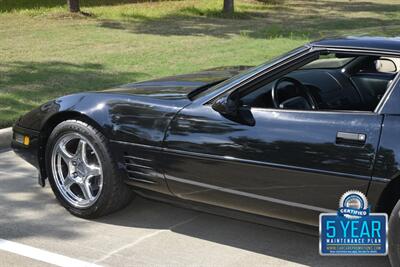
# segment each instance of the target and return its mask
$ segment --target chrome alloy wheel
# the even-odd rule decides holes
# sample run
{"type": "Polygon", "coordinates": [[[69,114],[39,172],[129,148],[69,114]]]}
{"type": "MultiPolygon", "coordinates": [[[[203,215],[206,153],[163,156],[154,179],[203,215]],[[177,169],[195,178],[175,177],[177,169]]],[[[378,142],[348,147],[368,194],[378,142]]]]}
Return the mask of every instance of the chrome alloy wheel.
{"type": "Polygon", "coordinates": [[[64,135],[58,140],[53,148],[51,160],[52,173],[56,184],[59,191],[65,199],[73,206],[79,208],[85,208],[89,207],[95,203],[101,194],[103,183],[103,170],[97,153],[92,144],[83,136],[77,133],[69,133],[64,135]]]}

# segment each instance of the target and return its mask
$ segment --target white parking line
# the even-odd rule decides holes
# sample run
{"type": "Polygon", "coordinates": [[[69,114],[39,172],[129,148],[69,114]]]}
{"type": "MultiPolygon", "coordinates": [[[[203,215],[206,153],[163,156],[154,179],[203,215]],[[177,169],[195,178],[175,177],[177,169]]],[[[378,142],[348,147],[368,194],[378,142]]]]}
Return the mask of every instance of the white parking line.
{"type": "Polygon", "coordinates": [[[99,267],[99,265],[71,258],[61,255],[36,248],[18,243],[2,239],[0,239],[0,250],[6,251],[40,261],[63,267],[68,267],[72,266],[77,267],[99,267]]]}

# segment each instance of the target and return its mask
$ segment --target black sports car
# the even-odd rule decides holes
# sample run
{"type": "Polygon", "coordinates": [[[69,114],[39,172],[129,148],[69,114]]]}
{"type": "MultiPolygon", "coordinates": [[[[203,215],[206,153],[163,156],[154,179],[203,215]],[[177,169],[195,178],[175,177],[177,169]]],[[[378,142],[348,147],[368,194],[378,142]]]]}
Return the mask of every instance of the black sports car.
{"type": "Polygon", "coordinates": [[[354,38],[325,39],[305,45],[258,67],[219,68],[196,73],[125,85],[105,91],[74,94],[58,98],[43,105],[20,118],[15,125],[12,145],[16,153],[39,169],[39,183],[43,186],[47,178],[57,198],[72,214],[87,218],[94,218],[117,210],[128,204],[132,198],[131,186],[138,192],[145,195],[213,205],[243,212],[318,226],[319,213],[336,211],[339,197],[348,190],[359,190],[367,195],[373,211],[390,214],[390,249],[392,264],[399,267],[400,229],[400,94],[399,76],[400,38],[354,38]]]}

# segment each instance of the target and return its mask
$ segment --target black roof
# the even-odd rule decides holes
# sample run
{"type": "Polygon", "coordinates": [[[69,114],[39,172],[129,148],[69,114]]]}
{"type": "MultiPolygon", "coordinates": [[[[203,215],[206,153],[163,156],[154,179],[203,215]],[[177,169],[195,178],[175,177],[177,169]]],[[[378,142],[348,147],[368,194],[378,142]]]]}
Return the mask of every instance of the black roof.
{"type": "Polygon", "coordinates": [[[400,37],[342,37],[340,38],[331,38],[319,40],[311,43],[312,46],[335,47],[342,48],[350,48],[361,49],[376,50],[393,52],[400,53],[400,37]]]}

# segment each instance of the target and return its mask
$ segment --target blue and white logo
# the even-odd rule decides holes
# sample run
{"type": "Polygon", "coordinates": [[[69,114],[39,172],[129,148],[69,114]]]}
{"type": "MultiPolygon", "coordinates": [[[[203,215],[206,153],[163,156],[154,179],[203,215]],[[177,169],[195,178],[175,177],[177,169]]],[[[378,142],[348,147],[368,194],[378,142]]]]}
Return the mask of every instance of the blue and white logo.
{"type": "Polygon", "coordinates": [[[369,210],[368,201],[365,195],[362,193],[358,191],[349,191],[342,195],[340,199],[339,204],[338,214],[339,216],[343,216],[349,219],[356,219],[369,215],[369,210]]]}
{"type": "Polygon", "coordinates": [[[367,198],[362,192],[356,191],[347,191],[340,199],[337,213],[324,213],[320,215],[320,255],[344,255],[348,256],[355,255],[387,255],[388,245],[387,236],[388,222],[386,213],[370,213],[370,209],[367,198]]]}

